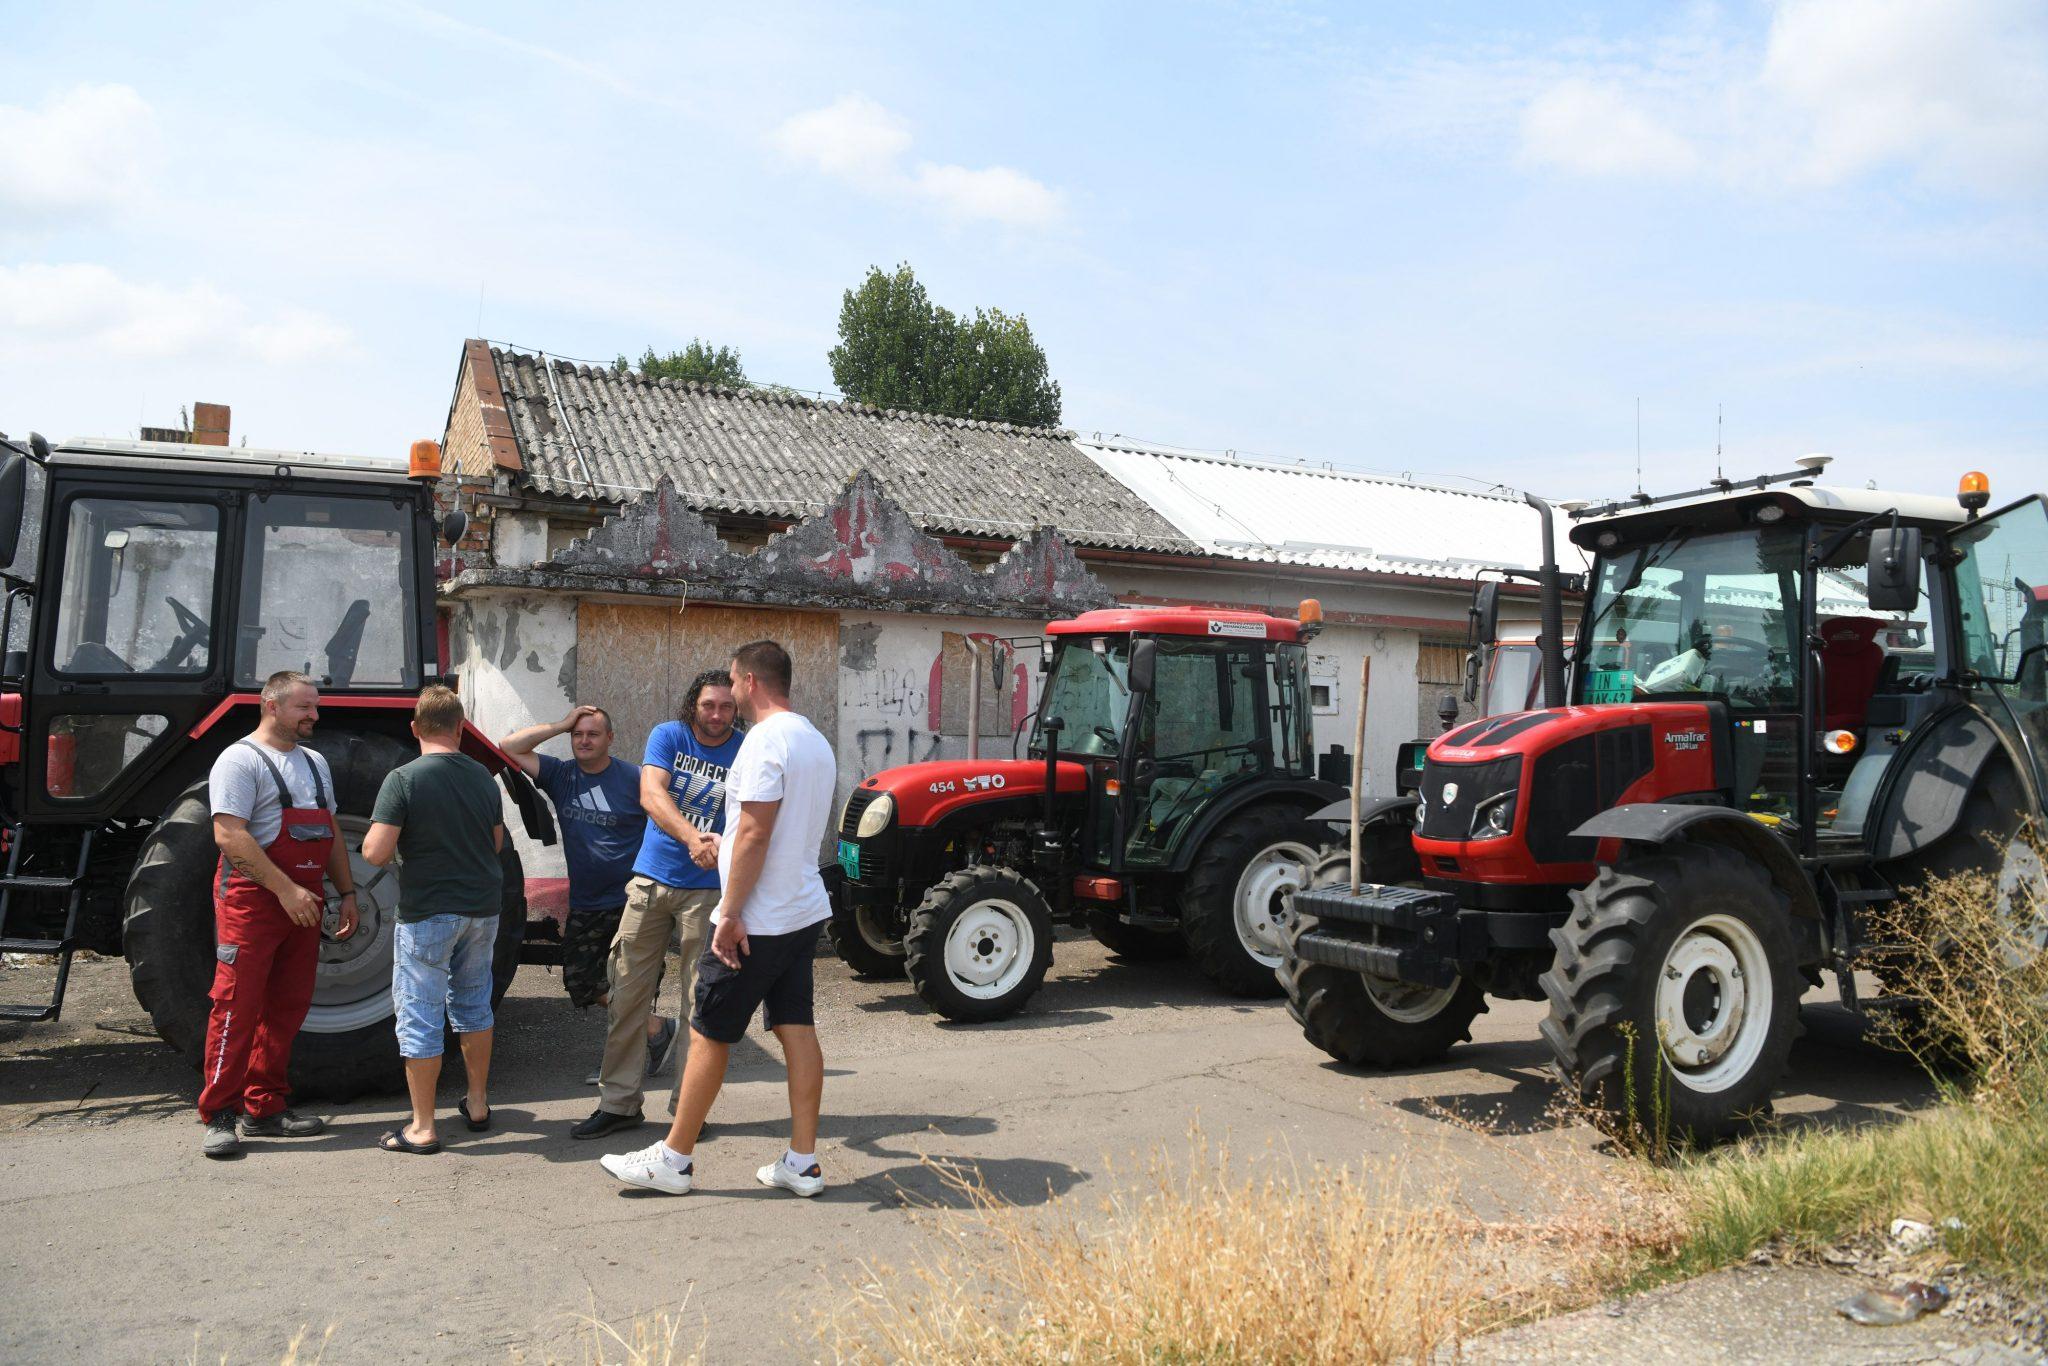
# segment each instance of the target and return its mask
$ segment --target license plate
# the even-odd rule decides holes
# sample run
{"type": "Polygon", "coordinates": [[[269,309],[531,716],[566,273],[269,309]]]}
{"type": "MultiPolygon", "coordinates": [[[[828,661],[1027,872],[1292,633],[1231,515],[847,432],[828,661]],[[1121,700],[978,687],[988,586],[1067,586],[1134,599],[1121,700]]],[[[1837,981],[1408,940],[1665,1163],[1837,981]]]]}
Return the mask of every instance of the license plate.
{"type": "Polygon", "coordinates": [[[837,852],[838,863],[848,877],[857,880],[859,876],[859,846],[852,842],[842,839],[838,841],[837,852]]]}

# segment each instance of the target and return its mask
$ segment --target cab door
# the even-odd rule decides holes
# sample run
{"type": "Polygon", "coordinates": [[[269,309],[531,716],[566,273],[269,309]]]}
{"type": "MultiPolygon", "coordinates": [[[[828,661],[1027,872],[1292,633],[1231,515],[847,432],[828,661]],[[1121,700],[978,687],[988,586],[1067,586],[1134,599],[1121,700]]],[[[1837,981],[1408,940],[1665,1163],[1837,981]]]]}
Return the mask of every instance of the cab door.
{"type": "Polygon", "coordinates": [[[1990,715],[2029,762],[2036,802],[2048,788],[2048,505],[2036,494],[1954,531],[1949,539],[1961,558],[1955,570],[1963,667],[1990,715]]]}

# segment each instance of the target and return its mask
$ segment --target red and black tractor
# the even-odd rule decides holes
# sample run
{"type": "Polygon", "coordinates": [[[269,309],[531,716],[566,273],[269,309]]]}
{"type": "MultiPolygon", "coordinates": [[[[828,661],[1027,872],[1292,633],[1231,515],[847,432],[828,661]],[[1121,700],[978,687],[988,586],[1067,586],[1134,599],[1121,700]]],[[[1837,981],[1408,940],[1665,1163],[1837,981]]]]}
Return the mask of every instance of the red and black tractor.
{"type": "MultiPolygon", "coordinates": [[[[2048,762],[2048,517],[2035,496],[1983,517],[1989,488],[1981,475],[1966,476],[1959,501],[1815,485],[1816,456],[1799,471],[1574,512],[1573,540],[1594,558],[1577,638],[1544,658],[1545,705],[1460,726],[1428,746],[1417,792],[1362,804],[1363,886],[1352,888],[1341,860],[1318,869],[1318,886],[1296,897],[1282,979],[1308,1040],[1344,1062],[1394,1068],[1431,1062],[1465,1037],[1488,996],[1549,1002],[1542,1032],[1561,1070],[1589,1103],[1696,1140],[1714,1139],[1768,1106],[1798,1029],[1800,996],[1832,970],[1845,1003],[1861,1009],[1854,970],[1873,969],[1888,992],[1909,993],[1871,921],[1928,875],[2033,855],[2014,835],[2040,817],[2048,762]]],[[[1493,595],[1481,590],[1477,639],[1492,639],[1493,595]]]]}
{"type": "Polygon", "coordinates": [[[831,934],[841,958],[864,976],[908,976],[922,1000],[951,1020],[993,1020],[1018,1011],[1038,987],[1050,963],[1056,922],[1084,922],[1110,949],[1132,959],[1188,952],[1221,987],[1244,996],[1277,995],[1286,901],[1305,881],[1328,832],[1304,819],[1344,791],[1316,774],[1305,642],[1320,627],[1320,607],[1310,600],[1297,620],[1239,611],[1179,609],[1099,610],[1049,625],[1041,665],[1045,679],[1029,735],[1029,758],[949,760],[906,765],[867,777],[850,795],[839,826],[838,861],[843,872],[831,934]]]}
{"type": "MultiPolygon", "coordinates": [[[[312,746],[331,764],[345,841],[358,848],[385,773],[418,753],[407,727],[418,688],[442,677],[434,595],[438,448],[419,442],[411,466],[351,457],[135,441],[82,441],[60,446],[0,441],[0,563],[5,585],[0,672],[0,951],[53,961],[54,984],[35,1000],[0,1003],[0,1020],[39,1021],[59,1016],[75,950],[126,954],[134,991],[164,1040],[197,1064],[203,1047],[214,967],[213,880],[217,865],[207,794],[208,769],[224,747],[255,728],[261,683],[275,670],[301,670],[319,682],[321,715],[312,746]]],[[[395,1083],[400,1073],[390,1004],[397,877],[357,861],[360,927],[346,942],[324,937],[313,1005],[293,1051],[291,1081],[300,1092],[343,1095],[395,1083]]],[[[527,918],[519,857],[508,840],[495,987],[501,996],[520,959],[527,918]]],[[[471,727],[463,748],[501,774],[533,838],[552,843],[553,819],[517,766],[471,727]]]]}

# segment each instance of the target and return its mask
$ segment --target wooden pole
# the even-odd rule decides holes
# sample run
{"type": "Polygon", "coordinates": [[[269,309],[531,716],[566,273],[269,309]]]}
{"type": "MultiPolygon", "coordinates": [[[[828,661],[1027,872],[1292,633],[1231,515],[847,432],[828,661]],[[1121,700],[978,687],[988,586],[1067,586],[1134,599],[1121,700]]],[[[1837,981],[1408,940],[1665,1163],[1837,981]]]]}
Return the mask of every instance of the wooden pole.
{"type": "Polygon", "coordinates": [[[1371,660],[1368,654],[1361,661],[1360,683],[1356,709],[1350,790],[1349,856],[1351,889],[1355,894],[1361,887],[1361,812],[1366,716],[1371,660]]]}

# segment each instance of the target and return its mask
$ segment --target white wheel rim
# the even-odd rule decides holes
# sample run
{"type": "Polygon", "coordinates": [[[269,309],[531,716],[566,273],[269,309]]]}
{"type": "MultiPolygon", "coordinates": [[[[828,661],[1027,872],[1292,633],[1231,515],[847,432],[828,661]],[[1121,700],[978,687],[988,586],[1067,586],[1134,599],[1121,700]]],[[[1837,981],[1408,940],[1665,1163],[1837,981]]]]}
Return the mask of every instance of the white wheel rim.
{"type": "MultiPolygon", "coordinates": [[[[1458,981],[1440,989],[1402,982],[1360,971],[1359,975],[1369,996],[1380,1011],[1391,1019],[1405,1024],[1419,1024],[1433,1018],[1449,1005],[1458,990],[1458,981]]],[[[1349,854],[1335,854],[1323,858],[1315,867],[1310,884],[1314,888],[1349,885],[1349,854]]]]}
{"type": "Polygon", "coordinates": [[[338,816],[339,833],[349,849],[353,884],[357,892],[358,928],[347,942],[330,938],[338,923],[338,899],[329,900],[323,922],[323,936],[313,998],[303,1029],[312,1033],[343,1033],[391,1019],[394,1013],[391,995],[395,940],[399,909],[399,889],[396,868],[374,866],[361,859],[360,846],[370,822],[358,816],[338,816]]]}
{"type": "Polygon", "coordinates": [[[1029,919],[1015,902],[1001,898],[990,898],[972,904],[955,919],[945,938],[944,958],[947,975],[956,988],[973,999],[996,999],[1015,989],[1024,978],[1035,955],[1035,936],[1029,919]]]}
{"type": "Polygon", "coordinates": [[[1731,916],[1716,914],[1700,918],[1676,938],[1660,970],[1656,984],[1655,1017],[1663,1057],[1678,1078],[1696,1092],[1717,1092],[1733,1087],[1749,1075],[1764,1047],[1772,1019],[1774,987],[1766,951],[1751,927],[1731,916]]]}
{"type": "Polygon", "coordinates": [[[1254,856],[1240,876],[1233,898],[1233,921],[1239,940],[1249,955],[1264,966],[1278,968],[1286,948],[1286,929],[1293,919],[1292,894],[1308,885],[1310,871],[1316,860],[1316,850],[1296,841],[1282,841],[1266,847],[1254,856]]]}

